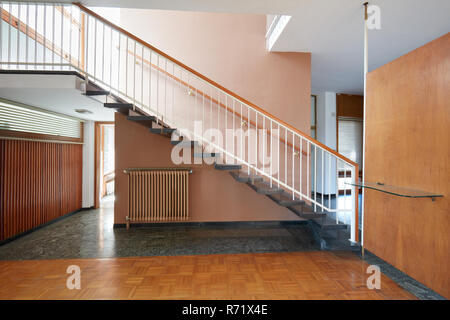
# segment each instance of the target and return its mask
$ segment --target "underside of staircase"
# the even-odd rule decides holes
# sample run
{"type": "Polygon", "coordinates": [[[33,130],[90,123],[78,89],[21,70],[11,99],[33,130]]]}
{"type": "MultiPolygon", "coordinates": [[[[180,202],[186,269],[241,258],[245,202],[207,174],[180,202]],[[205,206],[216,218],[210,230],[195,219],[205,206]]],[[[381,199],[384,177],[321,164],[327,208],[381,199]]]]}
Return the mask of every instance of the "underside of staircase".
{"type": "Polygon", "coordinates": [[[214,158],[214,167],[216,170],[227,171],[235,179],[237,183],[244,183],[256,192],[269,198],[280,206],[286,208],[291,212],[302,219],[307,220],[315,240],[323,250],[349,250],[356,251],[360,250],[359,244],[353,243],[349,240],[350,236],[350,226],[343,223],[337,223],[328,216],[325,211],[318,211],[299,198],[295,198],[275,183],[271,184],[264,180],[262,176],[254,174],[249,174],[238,164],[229,164],[223,163],[219,160],[221,156],[219,153],[208,152],[204,152],[198,141],[194,141],[184,140],[182,134],[178,132],[176,128],[172,128],[166,124],[159,121],[156,117],[149,115],[144,111],[133,105],[113,95],[94,84],[89,83],[85,94],[89,96],[98,97],[105,97],[104,107],[112,109],[125,115],[129,121],[135,122],[147,127],[150,134],[157,134],[170,139],[170,143],[175,146],[179,146],[183,148],[194,148],[193,156],[197,158],[209,159],[214,158]]]}

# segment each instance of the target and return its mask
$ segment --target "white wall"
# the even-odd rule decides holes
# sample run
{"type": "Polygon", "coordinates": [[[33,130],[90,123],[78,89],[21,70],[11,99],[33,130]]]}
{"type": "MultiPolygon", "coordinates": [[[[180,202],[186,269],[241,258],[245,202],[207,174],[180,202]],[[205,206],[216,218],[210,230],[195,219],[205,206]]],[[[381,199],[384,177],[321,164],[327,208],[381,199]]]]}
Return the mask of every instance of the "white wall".
{"type": "Polygon", "coordinates": [[[84,124],[84,133],[83,156],[83,161],[82,184],[82,208],[88,208],[94,206],[94,179],[95,175],[94,162],[94,156],[95,152],[94,147],[94,121],[86,121],[84,124]]]}
{"type": "MultiPolygon", "coordinates": [[[[317,100],[317,140],[334,150],[336,150],[337,145],[336,128],[336,92],[316,92],[317,100]]],[[[333,156],[330,163],[329,161],[329,157],[326,153],[323,159],[324,174],[323,175],[324,185],[322,189],[322,153],[317,149],[317,192],[327,194],[332,194],[336,193],[336,163],[333,156]],[[328,179],[332,179],[329,187],[328,185],[328,179]]]]}

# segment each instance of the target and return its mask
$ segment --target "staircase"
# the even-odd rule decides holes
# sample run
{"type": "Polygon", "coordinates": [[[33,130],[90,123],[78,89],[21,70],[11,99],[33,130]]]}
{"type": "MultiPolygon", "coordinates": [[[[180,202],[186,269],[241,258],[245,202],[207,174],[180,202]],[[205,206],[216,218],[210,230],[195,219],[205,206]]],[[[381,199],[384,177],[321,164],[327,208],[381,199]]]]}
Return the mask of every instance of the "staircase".
{"type": "Polygon", "coordinates": [[[57,5],[48,3],[45,7],[50,8],[44,19],[53,19],[52,29],[60,29],[61,38],[51,41],[26,24],[28,17],[17,18],[16,12],[24,5],[23,11],[31,15],[42,5],[28,3],[20,5],[10,4],[1,6],[1,17],[15,30],[22,30],[18,37],[27,37],[27,41],[42,46],[44,62],[40,63],[37,55],[26,55],[24,61],[13,60],[2,62],[1,67],[11,70],[32,67],[36,70],[46,70],[49,65],[54,69],[75,71],[83,75],[85,82],[84,94],[105,101],[104,107],[124,114],[128,120],[146,126],[151,134],[157,134],[168,138],[168,142],[178,148],[192,148],[194,157],[212,165],[216,170],[227,171],[239,183],[244,183],[260,195],[265,196],[299,217],[307,220],[317,240],[323,249],[344,250],[358,250],[358,203],[356,187],[350,187],[351,199],[340,204],[339,198],[332,199],[339,189],[337,174],[338,167],[344,170],[346,178],[357,183],[358,165],[295,128],[241,97],[94,13],[80,4],[57,5]],[[58,58],[46,62],[47,51],[58,58]],[[345,224],[341,216],[351,217],[351,224],[345,224]],[[95,54],[102,51],[101,57],[95,54]]]}

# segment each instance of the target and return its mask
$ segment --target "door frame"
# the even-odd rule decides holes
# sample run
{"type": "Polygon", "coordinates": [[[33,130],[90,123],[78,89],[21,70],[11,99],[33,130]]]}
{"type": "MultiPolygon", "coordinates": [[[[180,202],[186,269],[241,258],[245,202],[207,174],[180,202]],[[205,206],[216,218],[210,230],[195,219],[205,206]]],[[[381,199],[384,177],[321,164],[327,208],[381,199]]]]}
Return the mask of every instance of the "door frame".
{"type": "Polygon", "coordinates": [[[96,209],[100,207],[100,194],[101,172],[100,173],[101,166],[100,162],[101,160],[101,151],[103,148],[104,144],[103,125],[115,125],[115,121],[96,121],[94,128],[94,170],[95,174],[94,183],[94,208],[96,209]]]}

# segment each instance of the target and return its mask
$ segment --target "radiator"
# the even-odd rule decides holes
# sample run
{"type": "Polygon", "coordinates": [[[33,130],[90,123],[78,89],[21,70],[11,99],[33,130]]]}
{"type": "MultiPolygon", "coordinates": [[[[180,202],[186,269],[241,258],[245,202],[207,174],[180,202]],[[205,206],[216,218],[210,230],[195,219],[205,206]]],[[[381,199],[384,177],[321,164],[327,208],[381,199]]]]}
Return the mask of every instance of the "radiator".
{"type": "Polygon", "coordinates": [[[189,219],[189,205],[188,201],[189,195],[189,175],[192,171],[189,169],[128,169],[123,172],[128,173],[128,205],[127,228],[129,228],[131,222],[150,222],[181,221],[189,219]]]}

